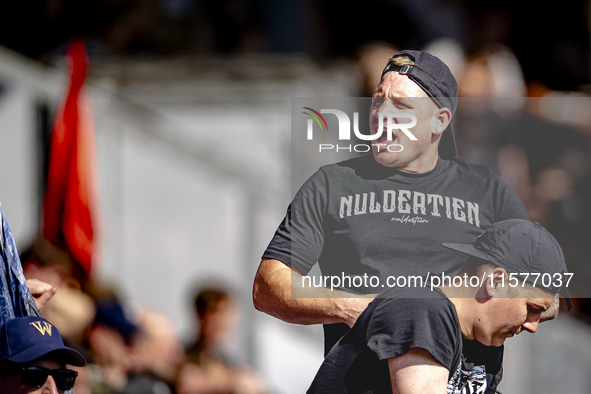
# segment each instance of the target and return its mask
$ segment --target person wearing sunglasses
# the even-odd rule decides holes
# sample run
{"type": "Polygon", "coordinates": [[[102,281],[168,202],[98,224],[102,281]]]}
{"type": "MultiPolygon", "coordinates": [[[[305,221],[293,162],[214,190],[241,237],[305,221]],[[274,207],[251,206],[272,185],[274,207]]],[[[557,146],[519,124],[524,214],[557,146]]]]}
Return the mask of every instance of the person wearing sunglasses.
{"type": "Polygon", "coordinates": [[[65,346],[57,328],[43,318],[32,316],[11,319],[0,328],[0,393],[21,394],[61,394],[73,388],[78,372],[66,368],[66,364],[81,367],[87,363],[80,353],[75,350],[65,346]]]}

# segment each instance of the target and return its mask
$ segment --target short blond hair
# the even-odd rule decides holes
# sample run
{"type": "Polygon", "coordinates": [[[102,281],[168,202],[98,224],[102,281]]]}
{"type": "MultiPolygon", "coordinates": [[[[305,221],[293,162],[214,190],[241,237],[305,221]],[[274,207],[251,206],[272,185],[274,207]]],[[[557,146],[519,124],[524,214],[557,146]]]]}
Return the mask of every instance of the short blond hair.
{"type": "Polygon", "coordinates": [[[397,65],[401,66],[405,65],[414,66],[415,64],[414,60],[413,60],[407,55],[399,55],[401,56],[396,56],[389,59],[388,63],[397,65]]]}

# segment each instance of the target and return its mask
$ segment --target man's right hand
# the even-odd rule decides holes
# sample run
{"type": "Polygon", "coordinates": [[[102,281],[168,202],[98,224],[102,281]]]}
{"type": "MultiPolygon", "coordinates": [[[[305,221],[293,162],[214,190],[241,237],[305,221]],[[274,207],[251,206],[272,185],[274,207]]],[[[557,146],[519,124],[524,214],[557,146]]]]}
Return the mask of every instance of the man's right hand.
{"type": "Polygon", "coordinates": [[[364,296],[363,297],[357,296],[354,298],[340,298],[341,301],[348,305],[343,309],[346,313],[342,321],[347,324],[350,328],[354,325],[358,318],[363,312],[367,307],[370,302],[375,298],[376,294],[364,296]]]}
{"type": "Polygon", "coordinates": [[[290,323],[303,324],[322,324],[345,323],[351,328],[359,316],[376,295],[362,296],[338,290],[332,290],[321,287],[308,287],[302,286],[302,275],[280,261],[271,259],[263,259],[256,274],[253,289],[253,301],[256,309],[290,323]]]}
{"type": "Polygon", "coordinates": [[[57,289],[50,284],[36,279],[27,279],[27,285],[33,297],[37,307],[38,311],[41,312],[44,306],[53,296],[56,293],[57,289]]]}

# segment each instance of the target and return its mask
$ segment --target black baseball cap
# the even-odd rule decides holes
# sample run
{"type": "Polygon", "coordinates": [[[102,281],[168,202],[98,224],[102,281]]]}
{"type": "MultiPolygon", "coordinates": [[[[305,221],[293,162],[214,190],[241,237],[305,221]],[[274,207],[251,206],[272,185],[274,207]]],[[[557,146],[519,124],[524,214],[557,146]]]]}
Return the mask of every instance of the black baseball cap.
{"type": "Polygon", "coordinates": [[[42,318],[34,316],[27,316],[12,319],[5,323],[0,330],[0,362],[7,361],[18,363],[28,363],[43,357],[49,354],[55,355],[56,359],[68,364],[76,366],[84,366],[86,362],[82,355],[75,350],[65,346],[58,329],[46,320],[42,318]]]}
{"type": "MultiPolygon", "coordinates": [[[[570,311],[572,302],[565,285],[567,281],[564,276],[567,271],[564,257],[561,247],[553,236],[536,222],[520,219],[511,219],[495,223],[482,233],[472,245],[468,244],[442,243],[446,247],[485,260],[512,273],[530,273],[526,281],[555,294],[559,293],[565,300],[570,311]]],[[[523,280],[525,275],[518,277],[523,280]]]]}
{"type": "MultiPolygon", "coordinates": [[[[384,69],[381,78],[386,73],[390,71],[396,71],[407,76],[414,82],[441,108],[446,107],[451,111],[452,117],[455,113],[457,106],[458,87],[455,79],[450,70],[445,63],[438,58],[426,52],[409,50],[405,50],[396,54],[392,58],[407,56],[414,61],[414,65],[397,65],[389,62],[384,69]]],[[[451,159],[455,157],[457,153],[451,125],[451,122],[442,135],[439,144],[439,154],[442,159],[451,159]]]]}

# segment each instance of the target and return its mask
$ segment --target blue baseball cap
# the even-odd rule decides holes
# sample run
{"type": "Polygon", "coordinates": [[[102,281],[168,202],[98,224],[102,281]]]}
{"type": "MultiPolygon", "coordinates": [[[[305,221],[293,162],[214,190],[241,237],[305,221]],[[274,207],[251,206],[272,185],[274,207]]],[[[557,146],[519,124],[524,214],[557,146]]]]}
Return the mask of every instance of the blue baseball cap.
{"type": "MultiPolygon", "coordinates": [[[[458,87],[457,82],[450,70],[445,63],[438,58],[426,52],[410,50],[405,50],[393,55],[392,59],[401,56],[408,56],[414,63],[414,65],[399,65],[389,62],[384,69],[382,73],[382,78],[387,72],[396,71],[405,75],[418,85],[436,104],[440,108],[445,107],[449,109],[453,117],[457,107],[458,87]]],[[[453,159],[456,155],[456,148],[452,130],[451,123],[443,133],[440,140],[438,149],[440,157],[444,159],[453,159]]]]}
{"type": "Polygon", "coordinates": [[[65,346],[61,336],[56,327],[43,318],[34,316],[28,316],[11,319],[0,328],[0,362],[7,361],[18,363],[28,363],[43,357],[51,353],[56,356],[56,359],[68,364],[76,366],[84,366],[86,362],[82,355],[75,350],[65,346]]]}
{"type": "Polygon", "coordinates": [[[96,306],[97,308],[94,324],[101,324],[118,332],[128,344],[133,340],[134,336],[138,333],[139,329],[127,315],[120,303],[117,300],[111,299],[109,300],[99,301],[96,306]]]}
{"type": "Polygon", "coordinates": [[[568,281],[563,277],[567,271],[564,256],[561,248],[556,239],[545,229],[536,222],[520,219],[510,219],[495,223],[482,233],[472,245],[466,244],[442,243],[446,247],[485,260],[512,273],[521,274],[528,274],[526,282],[555,294],[560,294],[565,300],[570,311],[572,302],[565,285],[568,281]]]}

